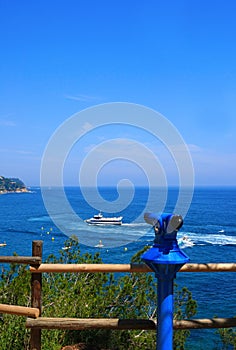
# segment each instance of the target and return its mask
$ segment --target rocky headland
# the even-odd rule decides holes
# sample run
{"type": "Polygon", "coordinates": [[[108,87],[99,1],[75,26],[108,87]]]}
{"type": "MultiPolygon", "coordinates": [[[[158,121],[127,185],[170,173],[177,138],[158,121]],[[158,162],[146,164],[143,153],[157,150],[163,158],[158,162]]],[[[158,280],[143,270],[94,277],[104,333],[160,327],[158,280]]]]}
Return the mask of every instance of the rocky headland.
{"type": "Polygon", "coordinates": [[[0,194],[9,193],[14,193],[29,192],[27,188],[23,182],[18,178],[8,178],[1,176],[0,177],[0,194]]]}

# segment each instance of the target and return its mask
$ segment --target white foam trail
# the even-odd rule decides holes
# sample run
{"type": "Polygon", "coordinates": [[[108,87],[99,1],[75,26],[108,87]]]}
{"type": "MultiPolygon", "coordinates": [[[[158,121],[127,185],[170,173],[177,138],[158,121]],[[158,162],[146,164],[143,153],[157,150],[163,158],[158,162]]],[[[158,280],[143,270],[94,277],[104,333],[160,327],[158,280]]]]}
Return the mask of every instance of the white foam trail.
{"type": "Polygon", "coordinates": [[[220,233],[214,234],[200,234],[188,232],[189,233],[183,233],[185,234],[197,245],[209,244],[214,245],[236,245],[236,236],[221,234],[220,233]]]}

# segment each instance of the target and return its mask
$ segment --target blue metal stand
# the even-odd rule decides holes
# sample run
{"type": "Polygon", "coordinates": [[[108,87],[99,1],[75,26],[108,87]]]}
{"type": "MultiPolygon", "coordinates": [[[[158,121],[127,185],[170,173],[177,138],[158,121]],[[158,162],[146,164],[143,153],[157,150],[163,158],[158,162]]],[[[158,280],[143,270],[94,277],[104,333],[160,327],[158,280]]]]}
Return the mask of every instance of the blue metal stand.
{"type": "Polygon", "coordinates": [[[183,221],[181,216],[177,215],[163,213],[162,215],[154,214],[145,214],[145,221],[154,226],[155,236],[154,244],[142,257],[143,261],[154,271],[158,281],[158,317],[157,324],[158,322],[157,337],[157,350],[173,350],[173,291],[174,279],[179,269],[190,259],[179,249],[176,237],[178,229],[182,226],[183,221]]]}
{"type": "Polygon", "coordinates": [[[163,350],[166,349],[172,349],[173,335],[173,328],[172,324],[173,320],[173,280],[164,279],[162,280],[159,279],[158,288],[158,318],[157,316],[158,321],[157,342],[157,349],[163,350]]]}

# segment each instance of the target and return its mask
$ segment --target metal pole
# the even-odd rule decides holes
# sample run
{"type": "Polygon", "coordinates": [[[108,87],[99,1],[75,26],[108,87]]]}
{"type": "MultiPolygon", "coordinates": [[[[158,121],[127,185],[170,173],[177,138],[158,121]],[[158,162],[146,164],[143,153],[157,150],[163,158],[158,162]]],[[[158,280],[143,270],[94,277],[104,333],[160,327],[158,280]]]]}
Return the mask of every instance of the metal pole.
{"type": "Polygon", "coordinates": [[[158,315],[157,322],[158,326],[157,337],[157,350],[163,350],[172,349],[173,345],[173,279],[162,279],[158,278],[158,315]]]}

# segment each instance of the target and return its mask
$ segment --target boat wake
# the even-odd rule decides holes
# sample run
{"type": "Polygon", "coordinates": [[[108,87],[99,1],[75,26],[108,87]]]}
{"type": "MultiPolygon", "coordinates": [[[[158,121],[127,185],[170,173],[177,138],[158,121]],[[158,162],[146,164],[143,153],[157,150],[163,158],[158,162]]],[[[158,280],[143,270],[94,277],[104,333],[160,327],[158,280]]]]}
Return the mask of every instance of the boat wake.
{"type": "Polygon", "coordinates": [[[236,236],[221,234],[220,233],[214,234],[200,234],[189,232],[188,233],[184,233],[182,237],[179,239],[183,241],[183,236],[187,236],[190,241],[194,245],[216,245],[220,246],[227,245],[236,245],[236,236]]]}
{"type": "MultiPolygon", "coordinates": [[[[104,245],[106,245],[108,241],[116,244],[115,241],[120,242],[123,244],[136,240],[146,240],[149,242],[153,242],[154,236],[153,228],[149,225],[143,222],[130,222],[132,223],[123,222],[119,225],[108,225],[102,222],[98,225],[90,224],[89,225],[82,221],[78,224],[65,214],[58,214],[57,217],[60,217],[61,222],[66,231],[68,236],[74,234],[81,238],[81,241],[85,242],[89,241],[89,245],[95,246],[90,242],[95,239],[91,237],[97,236],[102,239],[104,245]]],[[[233,228],[217,227],[212,227],[206,227],[216,233],[211,233],[203,232],[199,233],[190,231],[179,232],[177,236],[180,248],[191,248],[197,246],[211,245],[218,246],[224,246],[228,245],[232,246],[236,246],[236,235],[233,228]]],[[[44,226],[50,222],[50,217],[46,215],[28,218],[28,220],[36,223],[40,222],[44,226]]],[[[38,229],[35,229],[35,232],[30,230],[26,233],[36,234],[38,229]]],[[[196,226],[193,230],[198,229],[196,226]]],[[[12,231],[8,227],[8,231],[12,231]]]]}
{"type": "Polygon", "coordinates": [[[178,238],[178,243],[180,247],[181,248],[183,249],[186,248],[192,247],[196,244],[187,236],[185,235],[179,239],[178,238]]]}

